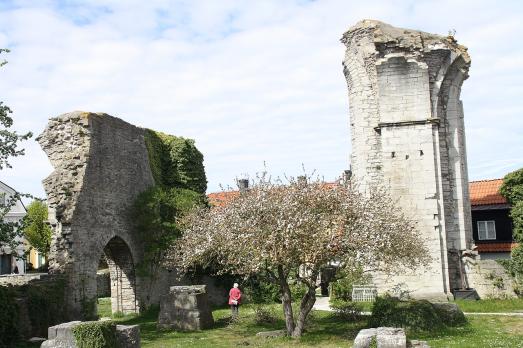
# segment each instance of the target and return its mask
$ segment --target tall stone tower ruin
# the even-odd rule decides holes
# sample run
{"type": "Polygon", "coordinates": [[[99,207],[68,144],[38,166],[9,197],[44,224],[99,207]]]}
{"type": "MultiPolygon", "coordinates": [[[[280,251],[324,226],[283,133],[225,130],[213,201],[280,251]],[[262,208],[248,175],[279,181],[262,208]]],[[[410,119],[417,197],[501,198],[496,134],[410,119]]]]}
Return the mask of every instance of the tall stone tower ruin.
{"type": "Polygon", "coordinates": [[[464,286],[460,272],[460,250],[469,249],[473,243],[471,223],[463,112],[460,94],[462,82],[468,77],[470,58],[465,47],[458,44],[452,36],[445,37],[408,29],[396,28],[382,22],[371,20],[363,20],[348,30],[341,39],[346,46],[346,54],[343,62],[349,93],[352,150],[351,163],[354,176],[365,191],[374,185],[384,185],[398,201],[402,209],[418,222],[418,227],[425,239],[433,260],[429,267],[405,275],[390,277],[377,274],[374,280],[379,289],[385,290],[403,282],[416,297],[443,298],[449,295],[452,290],[464,286]]]}

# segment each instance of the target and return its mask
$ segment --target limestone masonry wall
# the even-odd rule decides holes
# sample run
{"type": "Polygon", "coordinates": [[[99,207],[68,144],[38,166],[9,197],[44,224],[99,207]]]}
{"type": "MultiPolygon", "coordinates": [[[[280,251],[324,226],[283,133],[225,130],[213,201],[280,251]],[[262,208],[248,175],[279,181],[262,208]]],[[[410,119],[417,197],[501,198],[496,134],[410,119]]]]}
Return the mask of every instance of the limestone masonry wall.
{"type": "Polygon", "coordinates": [[[144,139],[144,130],[109,115],[83,112],[73,112],[51,119],[46,129],[37,139],[56,170],[44,182],[50,209],[49,219],[54,229],[50,258],[50,273],[67,273],[68,283],[68,302],[72,318],[91,317],[96,298],[96,272],[101,257],[107,257],[110,268],[112,286],[117,287],[121,295],[130,290],[132,296],[124,296],[130,303],[121,303],[121,312],[136,312],[144,295],[140,293],[139,280],[134,273],[134,265],[140,262],[142,249],[130,223],[128,212],[138,194],[154,184],[144,139]]]}
{"type": "Polygon", "coordinates": [[[343,63],[349,91],[352,150],[351,162],[353,173],[362,190],[366,190],[375,185],[385,185],[398,200],[398,205],[416,221],[434,260],[429,266],[406,275],[390,277],[376,273],[375,281],[382,292],[400,283],[404,283],[416,297],[445,298],[455,288],[462,287],[458,262],[448,262],[459,258],[451,257],[472,246],[472,236],[463,115],[460,93],[462,83],[467,78],[470,58],[465,47],[458,45],[453,37],[445,37],[408,29],[396,28],[378,21],[364,20],[352,27],[343,36],[342,41],[347,47],[343,63]]]}

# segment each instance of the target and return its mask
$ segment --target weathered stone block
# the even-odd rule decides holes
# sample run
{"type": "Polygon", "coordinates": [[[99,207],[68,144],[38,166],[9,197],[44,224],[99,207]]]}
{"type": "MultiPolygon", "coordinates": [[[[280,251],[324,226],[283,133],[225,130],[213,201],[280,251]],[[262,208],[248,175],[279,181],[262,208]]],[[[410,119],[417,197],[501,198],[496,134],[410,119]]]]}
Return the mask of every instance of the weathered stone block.
{"type": "Polygon", "coordinates": [[[140,332],[139,325],[117,325],[116,328],[117,341],[119,342],[121,347],[130,348],[140,348],[140,332]]]}
{"type": "Polygon", "coordinates": [[[439,316],[446,325],[454,326],[460,324],[465,323],[466,319],[463,311],[459,308],[457,304],[453,303],[440,303],[437,302],[432,304],[439,316]]]}
{"type": "Polygon", "coordinates": [[[160,311],[158,321],[158,327],[163,328],[168,328],[187,331],[194,330],[199,330],[209,328],[213,326],[214,322],[208,301],[205,285],[197,285],[195,286],[175,286],[171,287],[169,293],[161,297],[160,304],[160,311]]]}
{"type": "MultiPolygon", "coordinates": [[[[73,332],[73,328],[78,325],[84,323],[80,321],[73,321],[53,326],[48,328],[48,340],[42,343],[41,348],[77,348],[76,341],[73,332]]],[[[138,325],[116,325],[116,339],[120,347],[131,348],[140,348],[140,331],[138,325]]]]}
{"type": "Polygon", "coordinates": [[[406,348],[406,337],[404,329],[400,328],[381,327],[376,329],[376,336],[377,344],[378,348],[406,348]]]}
{"type": "Polygon", "coordinates": [[[370,346],[372,339],[372,338],[376,336],[376,328],[372,328],[368,329],[364,329],[360,330],[354,341],[354,343],[353,348],[366,348],[370,346]]]}
{"type": "Polygon", "coordinates": [[[373,328],[360,330],[354,342],[353,348],[366,348],[370,347],[372,340],[375,339],[377,344],[377,348],[407,348],[407,343],[406,336],[404,330],[400,328],[382,327],[377,328],[373,328]]]}

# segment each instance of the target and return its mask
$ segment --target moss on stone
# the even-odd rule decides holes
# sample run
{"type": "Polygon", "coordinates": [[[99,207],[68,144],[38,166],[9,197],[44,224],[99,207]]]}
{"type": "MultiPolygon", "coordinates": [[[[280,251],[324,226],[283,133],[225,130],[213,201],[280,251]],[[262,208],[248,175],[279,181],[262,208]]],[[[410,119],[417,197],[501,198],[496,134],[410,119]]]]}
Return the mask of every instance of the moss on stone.
{"type": "Polygon", "coordinates": [[[88,322],[77,325],[72,330],[78,348],[112,348],[119,347],[116,335],[116,324],[111,321],[101,321],[97,322],[88,322]]]}

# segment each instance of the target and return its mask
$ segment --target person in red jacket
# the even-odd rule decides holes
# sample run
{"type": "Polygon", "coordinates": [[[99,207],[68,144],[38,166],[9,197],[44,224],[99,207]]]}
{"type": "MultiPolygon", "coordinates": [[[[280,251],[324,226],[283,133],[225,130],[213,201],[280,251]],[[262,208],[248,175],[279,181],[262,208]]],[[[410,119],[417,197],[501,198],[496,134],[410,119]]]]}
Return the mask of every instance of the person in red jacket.
{"type": "Polygon", "coordinates": [[[232,317],[235,318],[238,316],[238,308],[240,304],[241,298],[241,291],[240,291],[238,283],[234,283],[233,288],[230,289],[229,294],[229,299],[228,303],[231,307],[232,317]]]}

